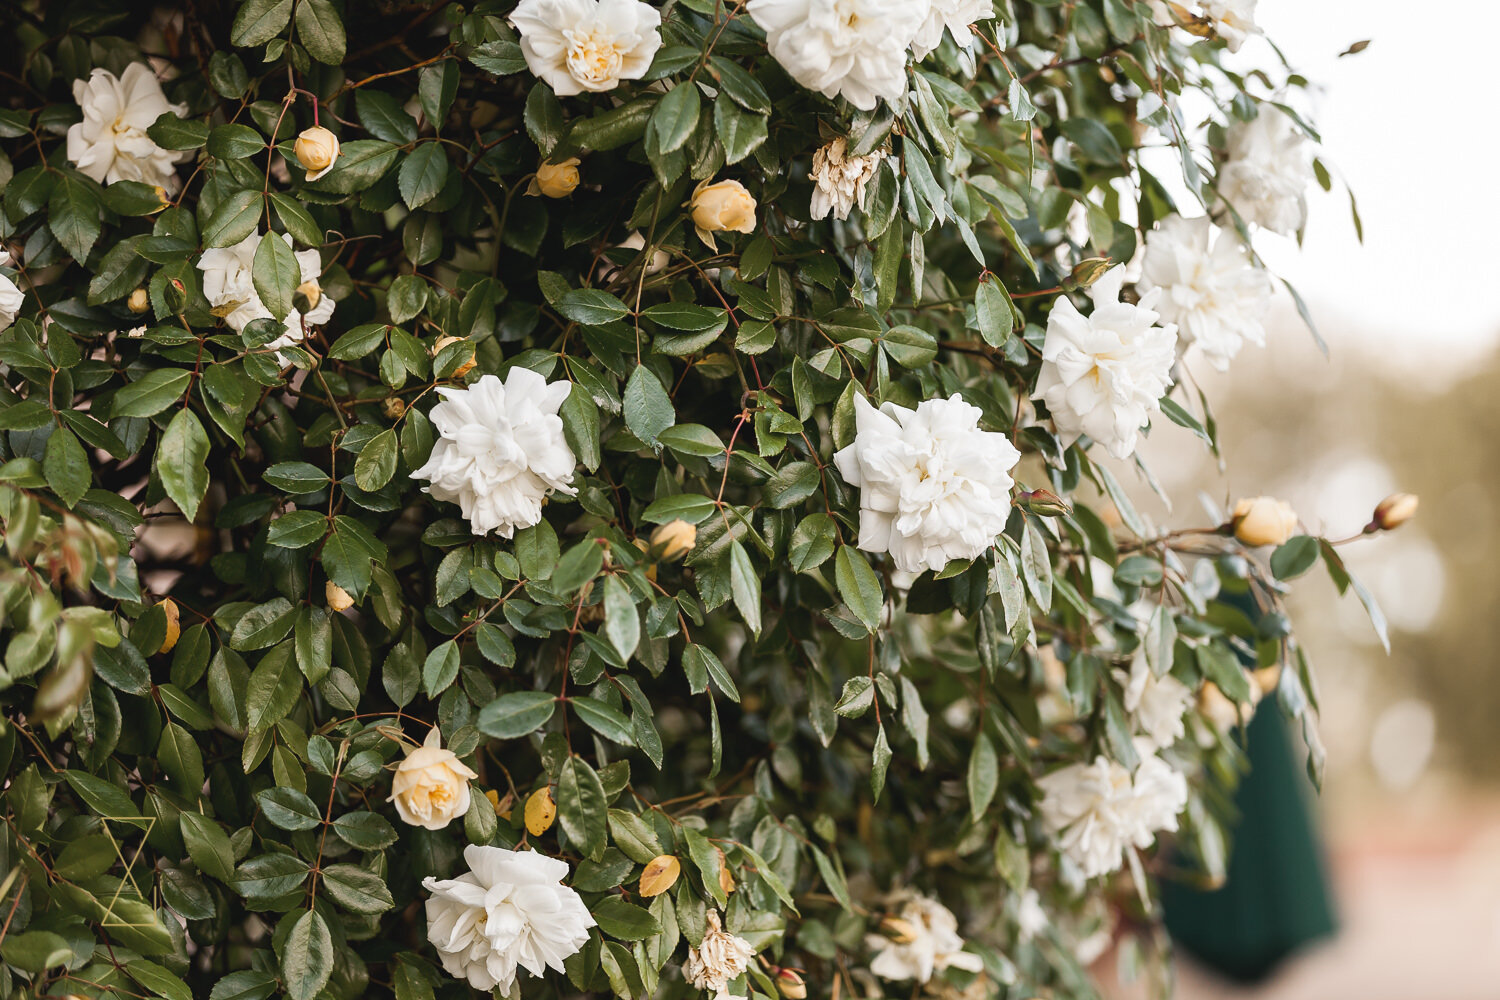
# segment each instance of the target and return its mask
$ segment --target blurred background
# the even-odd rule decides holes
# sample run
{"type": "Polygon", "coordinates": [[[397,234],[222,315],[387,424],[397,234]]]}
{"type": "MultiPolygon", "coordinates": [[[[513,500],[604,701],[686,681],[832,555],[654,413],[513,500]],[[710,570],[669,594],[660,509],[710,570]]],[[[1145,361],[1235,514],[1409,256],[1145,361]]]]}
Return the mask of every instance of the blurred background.
{"type": "MultiPolygon", "coordinates": [[[[1402,0],[1260,0],[1256,18],[1296,70],[1324,88],[1313,111],[1324,138],[1322,157],[1353,188],[1364,224],[1364,244],[1357,240],[1346,193],[1313,191],[1305,243],[1262,234],[1256,247],[1273,271],[1297,285],[1330,349],[1325,359],[1284,293],[1264,351],[1247,346],[1227,378],[1196,365],[1219,420],[1228,475],[1185,432],[1162,421],[1146,455],[1168,495],[1191,498],[1198,489],[1221,505],[1243,495],[1272,494],[1292,502],[1308,529],[1340,537],[1360,531],[1377,500],[1400,489],[1419,494],[1422,510],[1405,528],[1343,549],[1351,570],[1373,590],[1391,623],[1392,654],[1387,657],[1356,599],[1341,599],[1318,571],[1300,580],[1294,603],[1299,630],[1318,671],[1329,767],[1318,808],[1341,927],[1336,939],[1310,948],[1257,987],[1232,986],[1183,960],[1178,993],[1181,1000],[1359,998],[1363,1000],[1489,1000],[1500,995],[1500,634],[1500,564],[1494,557],[1500,498],[1500,295],[1493,294],[1493,242],[1500,210],[1467,179],[1492,168],[1496,151],[1487,45],[1500,31],[1500,5],[1472,2],[1427,11],[1402,0]],[[1340,58],[1353,42],[1369,39],[1365,52],[1340,58]]],[[[1209,523],[1195,504],[1152,513],[1173,526],[1209,523]]],[[[1274,56],[1261,38],[1247,43],[1240,56],[1259,63],[1274,56]]]]}

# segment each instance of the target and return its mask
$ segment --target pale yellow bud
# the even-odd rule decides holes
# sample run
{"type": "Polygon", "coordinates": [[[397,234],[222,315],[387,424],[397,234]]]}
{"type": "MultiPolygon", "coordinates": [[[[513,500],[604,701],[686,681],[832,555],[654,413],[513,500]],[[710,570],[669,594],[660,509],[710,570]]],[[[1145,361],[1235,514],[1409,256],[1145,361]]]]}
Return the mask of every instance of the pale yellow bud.
{"type": "Polygon", "coordinates": [[[139,314],[147,312],[151,307],[149,292],[144,288],[136,288],[130,294],[127,301],[127,307],[132,313],[139,314]]]}
{"type": "Polygon", "coordinates": [[[311,310],[317,307],[322,295],[319,283],[315,280],[307,280],[297,286],[296,292],[304,297],[307,302],[307,310],[311,310]]]}
{"type": "Polygon", "coordinates": [[[1296,532],[1298,519],[1294,510],[1286,502],[1270,497],[1241,498],[1233,508],[1232,521],[1235,538],[1249,547],[1278,546],[1286,542],[1296,532]]]}
{"type": "Polygon", "coordinates": [[[581,161],[576,156],[557,163],[544,162],[539,165],[529,193],[543,195],[553,199],[567,197],[576,189],[581,181],[578,167],[581,161]]]}
{"type": "MultiPolygon", "coordinates": [[[[466,339],[457,336],[445,335],[437,340],[433,348],[434,357],[449,345],[461,342],[466,339]]],[[[461,378],[475,367],[475,361],[472,354],[469,359],[461,363],[453,372],[451,378],[461,378]]]]}
{"type": "Polygon", "coordinates": [[[325,600],[330,611],[341,612],[353,606],[354,600],[348,592],[331,581],[327,581],[325,585],[325,600]]]}
{"type": "Polygon", "coordinates": [[[1397,493],[1386,498],[1376,507],[1372,521],[1373,530],[1394,530],[1412,518],[1417,511],[1419,504],[1418,496],[1407,493],[1397,493]]]}
{"type": "Polygon", "coordinates": [[[394,420],[399,419],[406,413],[407,405],[400,397],[392,396],[385,399],[382,404],[382,409],[384,413],[388,418],[394,420]]]}
{"type": "Polygon", "coordinates": [[[659,855],[646,864],[639,881],[639,895],[647,898],[657,896],[671,888],[679,878],[681,867],[679,860],[672,855],[659,855]]]}
{"type": "Polygon", "coordinates": [[[917,939],[917,930],[912,924],[903,918],[892,916],[884,917],[879,926],[880,932],[898,944],[909,944],[917,939]]]}
{"type": "Polygon", "coordinates": [[[539,836],[545,833],[553,824],[556,814],[556,806],[549,787],[544,787],[534,792],[527,800],[524,812],[525,825],[531,836],[539,836]]]}
{"type": "Polygon", "coordinates": [[[782,968],[777,971],[775,981],[778,991],[785,1000],[805,1000],[808,991],[803,977],[797,972],[790,969],[782,968]]]}
{"type": "Polygon", "coordinates": [[[166,597],[161,603],[166,618],[166,633],[159,652],[164,654],[170,652],[176,645],[180,637],[180,612],[178,607],[172,599],[166,597]]]}
{"type": "Polygon", "coordinates": [[[332,168],[340,152],[340,144],[338,138],[330,131],[320,126],[314,126],[301,132],[295,141],[294,148],[297,161],[307,170],[307,181],[315,181],[332,168]]]}
{"type": "Polygon", "coordinates": [[[697,531],[695,526],[681,519],[677,519],[658,526],[651,536],[651,546],[660,551],[660,559],[669,561],[680,558],[695,547],[697,531]]]}
{"type": "Polygon", "coordinates": [[[690,207],[693,222],[701,239],[713,247],[712,232],[731,231],[748,234],[755,231],[757,201],[738,180],[726,180],[711,184],[706,180],[697,186],[691,198],[690,207]]]}

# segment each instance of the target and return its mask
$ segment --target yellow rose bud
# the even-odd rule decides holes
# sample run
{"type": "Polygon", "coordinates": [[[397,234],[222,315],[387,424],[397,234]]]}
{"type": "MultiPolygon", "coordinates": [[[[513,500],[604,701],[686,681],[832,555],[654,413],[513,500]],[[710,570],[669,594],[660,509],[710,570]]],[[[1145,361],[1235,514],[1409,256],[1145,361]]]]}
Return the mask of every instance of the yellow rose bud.
{"type": "Polygon", "coordinates": [[[880,932],[898,944],[908,944],[916,940],[917,936],[916,928],[909,922],[899,917],[887,916],[881,920],[879,927],[880,932]]]}
{"type": "Polygon", "coordinates": [[[1072,270],[1068,278],[1064,280],[1063,287],[1070,290],[1087,288],[1091,286],[1105,273],[1114,267],[1116,262],[1107,257],[1094,257],[1081,260],[1072,270]]]}
{"type": "Polygon", "coordinates": [[[544,787],[531,794],[526,803],[524,813],[525,826],[532,836],[539,836],[545,833],[553,824],[556,814],[556,806],[549,787],[544,787]]]}
{"type": "Polygon", "coordinates": [[[149,292],[144,288],[136,288],[130,294],[127,301],[127,307],[132,313],[139,314],[147,312],[151,307],[149,292]]]}
{"type": "Polygon", "coordinates": [[[159,652],[164,654],[170,652],[176,645],[180,637],[180,612],[174,601],[166,597],[161,603],[166,619],[166,634],[159,652]]]}
{"type": "Polygon", "coordinates": [[[1418,496],[1407,493],[1396,493],[1382,500],[1375,510],[1369,530],[1395,530],[1413,517],[1417,511],[1419,504],[1418,496]]]}
{"type": "Polygon", "coordinates": [[[341,612],[353,606],[354,600],[345,590],[331,581],[327,581],[325,585],[325,600],[330,611],[341,612]]]}
{"type": "Polygon", "coordinates": [[[409,751],[397,769],[392,782],[392,793],[388,800],[394,803],[401,819],[409,824],[431,830],[442,830],[452,819],[462,817],[468,810],[471,798],[469,782],[478,775],[461,762],[455,753],[441,746],[441,733],[436,725],[429,730],[423,745],[409,751]]]}
{"type": "Polygon", "coordinates": [[[672,855],[659,855],[646,864],[639,881],[639,895],[647,898],[657,896],[671,888],[679,878],[681,867],[679,860],[672,855]]]}
{"type": "Polygon", "coordinates": [[[539,165],[532,183],[528,190],[528,194],[540,194],[553,199],[568,197],[580,184],[580,174],[577,168],[581,161],[576,157],[572,157],[558,163],[543,162],[539,165]]]}
{"type": "Polygon", "coordinates": [[[712,248],[714,244],[712,232],[731,231],[748,234],[755,231],[757,202],[745,187],[738,180],[726,180],[711,184],[706,180],[698,185],[691,198],[690,207],[693,222],[701,239],[712,248]]]}
{"type": "Polygon", "coordinates": [[[1294,510],[1286,502],[1270,497],[1243,498],[1234,506],[1232,523],[1235,537],[1249,547],[1278,546],[1285,542],[1296,532],[1298,519],[1294,510]]]}
{"type": "Polygon", "coordinates": [[[407,404],[400,397],[392,396],[385,399],[382,403],[382,410],[387,417],[393,420],[400,419],[404,414],[407,408],[407,404]]]}
{"type": "MultiPolygon", "coordinates": [[[[441,352],[444,348],[452,344],[462,342],[465,338],[449,335],[445,335],[437,340],[432,350],[434,356],[441,352]]],[[[450,377],[461,378],[475,367],[475,361],[472,355],[455,369],[450,377]]]]}
{"type": "Polygon", "coordinates": [[[338,138],[330,131],[320,126],[314,126],[301,132],[295,141],[294,149],[297,160],[306,169],[308,182],[317,180],[331,169],[340,153],[340,144],[338,138]]]}
{"type": "Polygon", "coordinates": [[[697,531],[695,526],[681,519],[677,519],[661,525],[653,532],[650,539],[652,548],[660,551],[660,559],[669,561],[680,558],[695,547],[697,531]]]}
{"type": "Polygon", "coordinates": [[[785,1000],[805,1000],[808,991],[803,977],[797,972],[790,969],[783,968],[776,972],[775,981],[778,991],[785,1000]]]}
{"type": "Polygon", "coordinates": [[[319,283],[315,280],[307,280],[298,285],[295,291],[306,299],[308,312],[317,307],[322,295],[319,283]]]}

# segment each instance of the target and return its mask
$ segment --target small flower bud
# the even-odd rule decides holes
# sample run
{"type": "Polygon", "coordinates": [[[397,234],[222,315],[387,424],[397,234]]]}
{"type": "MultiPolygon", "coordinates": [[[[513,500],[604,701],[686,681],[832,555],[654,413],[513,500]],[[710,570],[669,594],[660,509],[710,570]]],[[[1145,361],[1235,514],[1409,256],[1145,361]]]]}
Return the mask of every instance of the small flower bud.
{"type": "Polygon", "coordinates": [[[401,418],[405,413],[408,405],[399,397],[395,396],[389,396],[382,403],[382,410],[389,419],[396,420],[401,418]]]}
{"type": "Polygon", "coordinates": [[[1064,280],[1063,287],[1068,290],[1084,289],[1089,287],[1097,281],[1102,275],[1115,266],[1115,261],[1107,257],[1095,257],[1081,260],[1072,270],[1068,278],[1064,280]]]}
{"type": "Polygon", "coordinates": [[[180,637],[180,611],[174,601],[166,597],[161,603],[166,618],[166,633],[159,652],[164,654],[172,651],[180,637]]]}
{"type": "Polygon", "coordinates": [[[295,294],[305,299],[305,309],[301,303],[297,303],[299,309],[306,312],[316,308],[322,296],[321,288],[317,281],[314,279],[303,282],[296,287],[295,294]]]}
{"type": "Polygon", "coordinates": [[[325,600],[330,611],[341,612],[353,606],[355,600],[345,590],[330,580],[325,583],[325,600]]]}
{"type": "Polygon", "coordinates": [[[755,232],[757,201],[738,180],[726,180],[711,184],[706,179],[695,188],[689,204],[692,220],[701,239],[712,248],[713,244],[711,232],[730,231],[748,234],[755,232]]]}
{"type": "Polygon", "coordinates": [[[164,298],[170,312],[174,315],[179,315],[185,310],[187,303],[187,291],[181,279],[173,278],[164,283],[164,298]]]}
{"type": "Polygon", "coordinates": [[[1284,543],[1296,532],[1298,519],[1294,510],[1285,502],[1275,498],[1262,496],[1242,499],[1235,504],[1230,524],[1236,538],[1247,547],[1278,546],[1284,543]]]}
{"type": "Polygon", "coordinates": [[[680,558],[695,547],[697,531],[695,526],[681,519],[676,519],[659,526],[651,535],[651,548],[660,551],[660,560],[671,561],[680,558]]]}
{"type": "Polygon", "coordinates": [[[532,836],[541,836],[552,826],[556,816],[556,807],[549,786],[544,786],[533,793],[527,800],[524,813],[525,824],[528,831],[532,836]]]}
{"type": "Polygon", "coordinates": [[[805,1000],[807,993],[807,986],[802,976],[794,970],[783,968],[777,971],[775,977],[775,983],[779,992],[785,1000],[805,1000]]]}
{"type": "Polygon", "coordinates": [[[908,944],[916,940],[917,936],[916,928],[909,922],[903,918],[892,916],[882,918],[879,927],[880,932],[898,944],[908,944]]]}
{"type": "Polygon", "coordinates": [[[659,855],[647,863],[639,880],[639,895],[648,898],[657,896],[671,888],[679,878],[681,869],[680,861],[672,855],[659,855]]]}
{"type": "MultiPolygon", "coordinates": [[[[445,335],[437,340],[432,350],[434,356],[441,352],[444,348],[452,344],[462,342],[465,338],[449,335],[445,335]]],[[[455,378],[461,378],[472,370],[475,366],[475,360],[472,354],[467,360],[459,364],[453,371],[450,377],[455,378]]]]}
{"type": "Polygon", "coordinates": [[[338,138],[330,131],[320,126],[314,126],[301,132],[295,141],[294,149],[297,160],[307,172],[307,181],[315,181],[331,170],[340,153],[340,144],[338,138]]]}
{"type": "Polygon", "coordinates": [[[534,180],[528,193],[539,194],[556,199],[567,197],[577,188],[580,182],[580,174],[577,168],[581,161],[576,156],[557,163],[544,162],[538,166],[534,180]]]}
{"type": "Polygon", "coordinates": [[[139,314],[147,312],[151,306],[149,292],[144,288],[136,288],[130,294],[127,301],[127,307],[132,313],[139,314]]]}
{"type": "Polygon", "coordinates": [[[1417,511],[1419,504],[1418,496],[1407,493],[1396,493],[1382,500],[1376,508],[1370,525],[1366,531],[1394,530],[1412,518],[1417,511]]]}
{"type": "Polygon", "coordinates": [[[1023,492],[1013,501],[1014,505],[1032,514],[1051,517],[1062,516],[1071,513],[1071,507],[1054,493],[1046,489],[1039,489],[1031,492],[1023,492]]]}

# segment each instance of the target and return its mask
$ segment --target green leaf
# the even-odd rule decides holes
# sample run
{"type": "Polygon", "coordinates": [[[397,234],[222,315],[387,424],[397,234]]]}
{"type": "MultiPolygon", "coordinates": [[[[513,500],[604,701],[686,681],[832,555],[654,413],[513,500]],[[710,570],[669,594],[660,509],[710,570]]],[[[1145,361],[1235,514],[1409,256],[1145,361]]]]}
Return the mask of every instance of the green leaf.
{"type": "Polygon", "coordinates": [[[238,47],[252,47],[262,45],[278,35],[287,27],[292,15],[293,0],[245,0],[235,15],[230,36],[231,42],[238,47]]]}
{"type": "Polygon", "coordinates": [[[48,202],[48,224],[58,241],[74,260],[84,264],[102,229],[103,207],[96,187],[80,174],[71,170],[59,171],[48,202]]]}
{"type": "Polygon", "coordinates": [[[619,940],[634,941],[643,940],[661,932],[661,925],[649,911],[641,907],[627,902],[618,896],[610,895],[595,904],[591,912],[602,932],[619,940]]]}
{"type": "Polygon", "coordinates": [[[580,757],[569,757],[561,769],[557,784],[558,820],[567,836],[585,856],[593,856],[602,851],[605,843],[607,818],[606,797],[598,775],[580,757]]]}
{"type": "Polygon", "coordinates": [[[236,870],[232,887],[248,899],[274,899],[295,890],[305,881],[309,870],[307,863],[290,854],[276,852],[258,856],[247,861],[236,870]]]}
{"type": "Polygon", "coordinates": [[[454,640],[448,640],[433,649],[425,659],[422,673],[424,689],[429,697],[435,697],[447,689],[458,676],[460,664],[460,656],[457,644],[454,640]]]}
{"type": "Polygon", "coordinates": [[[178,786],[178,791],[191,801],[197,798],[204,784],[205,778],[204,764],[201,752],[195,739],[187,730],[174,722],[166,722],[157,749],[158,761],[166,773],[178,786]]]}
{"type": "Polygon", "coordinates": [[[701,100],[697,86],[688,80],[677,84],[661,98],[651,116],[647,126],[647,136],[648,148],[662,154],[674,152],[683,146],[696,128],[701,110],[701,100]]]}
{"type": "Polygon", "coordinates": [[[228,837],[213,819],[196,812],[184,811],[179,814],[180,829],[190,857],[202,872],[222,882],[229,883],[234,876],[233,851],[228,837]]]}
{"type": "Polygon", "coordinates": [[[398,173],[398,187],[403,199],[409,207],[414,209],[426,204],[440,192],[447,178],[449,166],[447,157],[442,144],[435,142],[421,143],[404,159],[398,173]]]}
{"type": "Polygon", "coordinates": [[[64,773],[69,784],[90,809],[100,816],[109,819],[131,819],[140,817],[140,813],[126,791],[111,782],[82,771],[71,770],[64,773]]]}
{"type": "Polygon", "coordinates": [[[272,823],[279,828],[291,831],[308,830],[320,825],[323,818],[319,808],[306,794],[293,788],[277,786],[267,789],[257,794],[256,799],[261,813],[272,823]]]}
{"type": "Polygon", "coordinates": [[[265,306],[275,317],[285,317],[293,311],[293,295],[300,282],[300,266],[286,240],[272,232],[261,238],[253,258],[252,272],[254,288],[265,306]]]}
{"type": "Polygon", "coordinates": [[[92,479],[92,470],[86,453],[75,434],[67,428],[59,427],[48,437],[43,457],[42,470],[48,485],[71,510],[89,489],[92,479]]]}
{"type": "Polygon", "coordinates": [[[293,925],[284,945],[281,966],[287,991],[292,1000],[313,1000],[329,981],[333,970],[335,955],[331,934],[323,917],[314,909],[303,913],[293,925]]]}
{"type": "Polygon", "coordinates": [[[698,494],[685,493],[663,497],[648,505],[641,515],[641,519],[648,523],[665,523],[680,519],[693,524],[701,522],[717,509],[717,504],[711,498],[698,494]]]}
{"type": "Polygon", "coordinates": [[[126,964],[124,971],[141,986],[155,995],[170,1000],[193,1000],[193,994],[190,988],[182,979],[159,964],[143,959],[136,959],[126,964]]]}
{"type": "Polygon", "coordinates": [[[571,289],[557,301],[556,308],[565,318],[586,326],[600,326],[621,319],[630,311],[617,297],[598,289],[571,289]]]}
{"type": "Polygon", "coordinates": [[[383,817],[375,813],[362,811],[343,814],[333,821],[333,830],[344,840],[352,846],[364,850],[380,850],[396,842],[398,836],[394,827],[383,817]]]}
{"type": "Polygon", "coordinates": [[[295,18],[298,38],[313,58],[325,64],[336,66],[343,61],[346,50],[346,35],[344,26],[330,0],[301,0],[297,5],[295,18]]]}
{"type": "Polygon", "coordinates": [[[991,346],[997,348],[1003,347],[1009,340],[1015,327],[1023,320],[1015,308],[1008,292],[998,277],[992,274],[987,276],[978,286],[975,299],[976,317],[982,338],[991,346]]]}
{"type": "Polygon", "coordinates": [[[234,192],[221,200],[203,227],[202,237],[204,248],[219,248],[231,246],[242,241],[257,230],[263,208],[261,192],[241,190],[234,192]]]}
{"type": "Polygon", "coordinates": [[[1270,558],[1270,567],[1273,574],[1278,580],[1289,580],[1301,575],[1313,566],[1319,555],[1319,543],[1317,539],[1303,534],[1290,539],[1275,550],[1270,558]]]}
{"type": "Polygon", "coordinates": [[[551,577],[551,588],[560,594],[572,594],[596,577],[603,566],[605,548],[595,538],[587,538],[573,545],[561,556],[551,577]]]}
{"type": "Polygon", "coordinates": [[[192,380],[192,371],[169,367],[151,369],[135,381],[127,384],[115,394],[110,412],[111,418],[153,416],[179,400],[187,390],[192,380]]]}
{"type": "Polygon", "coordinates": [[[761,591],[759,575],[755,569],[746,550],[739,540],[731,541],[729,553],[731,593],[733,600],[743,619],[757,637],[761,631],[761,591]]]}
{"type": "Polygon", "coordinates": [[[368,440],[361,449],[356,460],[354,472],[356,485],[363,490],[374,492],[387,484],[395,473],[399,451],[399,442],[395,429],[386,428],[368,440]]]}
{"type": "Polygon", "coordinates": [[[390,890],[379,876],[351,864],[335,864],[323,870],[324,885],[329,895],[340,905],[351,912],[367,914],[376,914],[392,908],[395,904],[390,890]]]}
{"type": "Polygon", "coordinates": [[[355,140],[341,145],[340,155],[332,169],[313,184],[315,189],[340,194],[352,194],[364,191],[374,186],[398,158],[399,148],[392,143],[380,140],[355,140]]]}
{"type": "Polygon", "coordinates": [[[539,691],[519,691],[505,694],[480,709],[477,725],[481,732],[492,737],[502,739],[513,739],[528,735],[543,726],[554,714],[557,704],[556,697],[549,692],[539,691]]]}
{"type": "Polygon", "coordinates": [[[670,398],[655,374],[644,365],[639,365],[631,372],[623,399],[623,411],[626,425],[635,436],[652,447],[659,447],[658,435],[676,422],[676,412],[670,398]]]}
{"type": "Polygon", "coordinates": [[[569,703],[585,723],[592,729],[613,742],[626,746],[635,746],[632,723],[622,712],[607,703],[585,696],[578,696],[569,698],[569,703]]]}
{"type": "Polygon", "coordinates": [[[994,743],[982,729],[976,737],[969,759],[967,775],[967,787],[970,803],[971,817],[977,822],[983,815],[993,800],[998,787],[999,774],[998,759],[994,743]]]}
{"type": "MultiPolygon", "coordinates": [[[[195,120],[185,120],[178,117],[173,111],[163,112],[147,130],[148,136],[159,146],[167,150],[182,151],[196,149],[205,146],[211,131],[206,123],[195,120]]],[[[291,0],[287,0],[288,11],[291,0]]]]}
{"type": "Polygon", "coordinates": [[[252,127],[238,123],[219,125],[210,132],[207,144],[207,150],[212,156],[226,160],[240,160],[247,159],[265,150],[267,145],[266,139],[252,127]]]}
{"type": "Polygon", "coordinates": [[[630,593],[618,576],[607,576],[604,584],[603,603],[605,614],[605,632],[611,643],[620,654],[623,661],[627,660],[634,654],[640,639],[640,617],[630,593]]]}
{"type": "Polygon", "coordinates": [[[246,718],[248,730],[258,732],[269,727],[287,715],[296,703],[303,690],[303,677],[295,661],[293,644],[283,643],[266,654],[249,676],[246,692],[246,718]]]}
{"type": "Polygon", "coordinates": [[[26,972],[36,974],[53,967],[66,964],[73,959],[74,953],[66,940],[58,934],[43,930],[31,930],[8,935],[0,943],[0,954],[6,963],[26,972]]]}
{"type": "Polygon", "coordinates": [[[834,554],[837,541],[837,527],[832,517],[825,513],[815,513],[802,520],[793,531],[788,554],[790,567],[794,572],[802,573],[817,567],[834,554]]]}
{"type": "Polygon", "coordinates": [[[882,612],[883,598],[880,580],[863,555],[846,544],[838,548],[835,563],[835,580],[840,596],[859,620],[872,633],[878,630],[882,612]]]}

